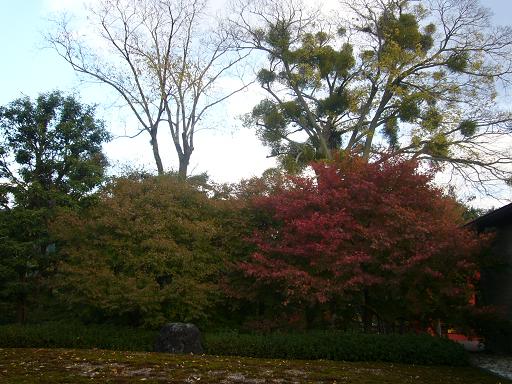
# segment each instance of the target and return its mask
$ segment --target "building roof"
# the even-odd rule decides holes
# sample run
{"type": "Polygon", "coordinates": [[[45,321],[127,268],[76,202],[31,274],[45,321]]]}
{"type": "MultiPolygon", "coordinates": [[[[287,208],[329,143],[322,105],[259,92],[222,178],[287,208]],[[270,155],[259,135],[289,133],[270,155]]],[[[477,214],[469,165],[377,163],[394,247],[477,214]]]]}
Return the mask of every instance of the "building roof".
{"type": "Polygon", "coordinates": [[[490,212],[478,218],[467,224],[469,226],[475,226],[478,231],[482,231],[487,228],[497,227],[501,227],[507,225],[512,225],[512,203],[490,212]]]}

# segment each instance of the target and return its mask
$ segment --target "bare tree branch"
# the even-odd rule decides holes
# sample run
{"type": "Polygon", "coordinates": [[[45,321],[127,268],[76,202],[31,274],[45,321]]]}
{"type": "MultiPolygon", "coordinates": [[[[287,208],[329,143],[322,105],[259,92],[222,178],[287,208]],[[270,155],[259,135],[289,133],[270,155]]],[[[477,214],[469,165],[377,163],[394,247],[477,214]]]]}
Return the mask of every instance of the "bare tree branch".
{"type": "Polygon", "coordinates": [[[89,11],[88,37],[96,36],[100,41],[87,41],[72,31],[70,21],[64,18],[57,22],[57,32],[48,36],[48,40],[60,55],[80,74],[109,86],[122,97],[142,128],[134,137],[142,131],[148,132],[157,169],[160,174],[164,172],[164,166],[160,157],[159,128],[162,122],[167,123],[173,142],[174,151],[179,158],[179,174],[185,178],[194,146],[194,133],[208,110],[247,87],[246,83],[219,92],[220,83],[231,76],[230,70],[246,59],[249,53],[243,53],[233,44],[229,35],[223,34],[210,20],[206,21],[205,0],[141,0],[137,1],[123,0],[102,0],[89,11]]]}

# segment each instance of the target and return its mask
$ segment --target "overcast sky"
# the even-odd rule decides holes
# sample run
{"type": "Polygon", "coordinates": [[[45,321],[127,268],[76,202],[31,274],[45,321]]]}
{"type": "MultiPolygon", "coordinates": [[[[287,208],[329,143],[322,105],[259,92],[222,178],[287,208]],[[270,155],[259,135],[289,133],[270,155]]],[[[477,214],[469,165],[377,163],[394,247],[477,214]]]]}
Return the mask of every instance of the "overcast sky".
{"type": "MultiPolygon", "coordinates": [[[[107,105],[103,92],[99,92],[97,87],[81,85],[71,67],[52,50],[44,48],[45,43],[42,36],[50,27],[49,17],[54,12],[65,9],[73,11],[81,9],[82,0],[0,0],[0,40],[2,52],[0,63],[0,105],[4,105],[15,99],[24,95],[35,97],[40,93],[57,89],[80,94],[83,101],[87,103],[101,103],[98,113],[106,122],[115,135],[121,135],[125,129],[129,132],[132,127],[129,119],[123,118],[123,114],[112,115],[111,110],[101,108],[107,105]]],[[[266,149],[262,147],[251,131],[241,128],[241,122],[236,116],[251,109],[257,102],[260,96],[251,91],[237,95],[218,111],[213,123],[216,131],[203,131],[198,133],[194,152],[189,169],[194,173],[206,171],[217,181],[235,181],[241,178],[259,174],[265,169],[273,165],[272,160],[266,158],[266,149]]],[[[144,135],[137,140],[119,138],[108,144],[105,148],[112,164],[122,163],[141,164],[154,169],[148,138],[144,135]]],[[[495,24],[510,24],[512,15],[512,0],[481,0],[482,4],[491,9],[494,14],[495,24]]],[[[176,158],[167,156],[164,160],[167,166],[177,167],[176,158]]],[[[161,142],[161,151],[171,153],[170,142],[161,142]]]]}

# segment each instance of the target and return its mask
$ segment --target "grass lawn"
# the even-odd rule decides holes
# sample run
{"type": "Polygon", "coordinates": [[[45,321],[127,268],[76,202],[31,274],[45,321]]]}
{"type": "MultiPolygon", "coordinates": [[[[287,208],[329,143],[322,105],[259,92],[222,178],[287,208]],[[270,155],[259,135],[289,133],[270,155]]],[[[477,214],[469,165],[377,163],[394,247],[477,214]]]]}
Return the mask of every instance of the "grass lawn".
{"type": "Polygon", "coordinates": [[[387,383],[399,384],[403,383],[426,384],[439,383],[448,384],[457,383],[471,384],[512,383],[488,374],[472,367],[437,367],[419,366],[384,363],[351,363],[324,361],[275,360],[231,357],[201,356],[184,356],[153,353],[119,352],[100,350],[52,349],[23,349],[5,348],[0,350],[0,383],[16,384],[21,383],[162,383],[340,383],[367,384],[387,383]]]}

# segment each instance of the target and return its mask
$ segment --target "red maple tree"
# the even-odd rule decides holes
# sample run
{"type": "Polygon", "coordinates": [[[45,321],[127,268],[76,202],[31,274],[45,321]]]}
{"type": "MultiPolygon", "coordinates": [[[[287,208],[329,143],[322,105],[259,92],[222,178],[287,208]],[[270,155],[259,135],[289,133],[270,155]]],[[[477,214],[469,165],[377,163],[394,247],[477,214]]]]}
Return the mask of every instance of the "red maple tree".
{"type": "Polygon", "coordinates": [[[420,172],[416,163],[402,160],[372,164],[353,158],[313,164],[315,175],[311,177],[292,177],[271,195],[258,197],[253,200],[254,209],[267,213],[268,222],[255,231],[250,240],[257,249],[247,260],[236,264],[245,279],[246,289],[237,292],[247,292],[246,297],[267,303],[267,314],[286,313],[289,319],[305,319],[312,321],[314,317],[332,321],[336,317],[345,321],[357,320],[367,328],[377,323],[387,328],[421,323],[425,328],[433,319],[449,319],[455,308],[468,305],[477,269],[475,258],[479,251],[481,242],[477,235],[462,227],[461,207],[432,184],[433,173],[420,172]]]}

